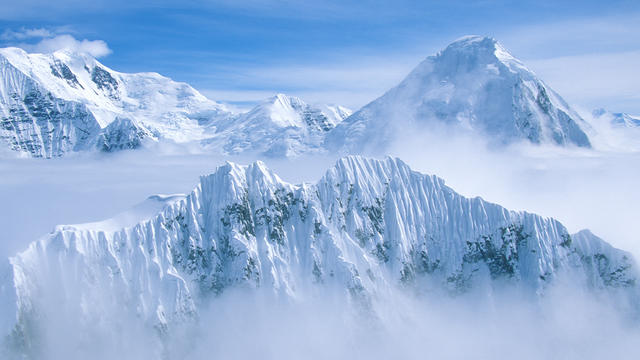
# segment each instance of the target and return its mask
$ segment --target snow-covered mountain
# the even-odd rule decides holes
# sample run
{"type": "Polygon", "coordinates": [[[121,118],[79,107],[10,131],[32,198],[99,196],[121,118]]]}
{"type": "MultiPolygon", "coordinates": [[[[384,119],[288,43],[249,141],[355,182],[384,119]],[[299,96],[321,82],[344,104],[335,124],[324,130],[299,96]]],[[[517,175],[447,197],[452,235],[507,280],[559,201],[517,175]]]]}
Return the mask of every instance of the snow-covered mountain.
{"type": "Polygon", "coordinates": [[[202,142],[207,145],[220,148],[226,154],[236,154],[248,151],[261,153],[265,155],[276,157],[291,157],[306,153],[314,153],[321,152],[325,134],[351,114],[350,110],[341,106],[318,105],[314,106],[307,104],[299,98],[282,94],[277,95],[262,102],[249,111],[216,123],[216,135],[212,138],[202,142]]]}
{"type": "Polygon", "coordinates": [[[18,48],[0,49],[0,140],[6,142],[11,149],[23,152],[35,157],[57,157],[69,152],[96,148],[107,150],[136,147],[142,139],[156,140],[160,137],[178,142],[198,140],[206,137],[202,123],[225,118],[231,114],[224,106],[209,100],[187,84],[179,83],[155,73],[126,74],[113,71],[88,55],[61,51],[50,54],[30,54],[18,48]],[[115,144],[121,138],[124,142],[115,144]]]}
{"type": "Polygon", "coordinates": [[[450,125],[487,135],[493,143],[503,144],[524,139],[536,144],[543,143],[589,147],[590,142],[585,130],[589,127],[580,116],[559,96],[493,38],[469,36],[455,41],[437,55],[428,57],[413,70],[400,84],[355,113],[338,126],[328,137],[327,142],[331,148],[357,152],[363,149],[380,149],[389,143],[416,130],[429,130],[442,125],[450,125]]]}
{"type": "Polygon", "coordinates": [[[99,150],[108,152],[141,147],[147,142],[169,140],[178,143],[199,143],[212,150],[234,155],[246,151],[263,153],[272,156],[294,156],[304,153],[320,151],[326,133],[352,113],[342,106],[310,105],[297,98],[279,94],[263,102],[247,113],[235,114],[219,103],[210,100],[185,83],[179,83],[155,73],[130,74],[113,71],[88,55],[61,51],[50,54],[30,54],[18,48],[0,49],[0,69],[2,76],[0,84],[0,143],[4,142],[11,149],[36,157],[58,157],[73,151],[99,150]]]}
{"type": "Polygon", "coordinates": [[[393,140],[419,130],[429,131],[444,124],[488,135],[492,142],[502,144],[525,139],[532,142],[589,147],[591,143],[585,131],[590,128],[566,102],[493,39],[471,36],[456,41],[435,56],[428,57],[397,86],[355,113],[339,106],[312,106],[297,98],[280,94],[261,103],[247,113],[233,114],[225,106],[208,99],[189,86],[154,73],[126,74],[113,71],[89,56],[61,51],[50,54],[29,54],[17,48],[0,49],[0,141],[8,144],[9,148],[37,157],[57,157],[71,151],[93,150],[110,151],[140,147],[149,141],[168,140],[179,143],[198,143],[211,150],[231,154],[255,152],[270,156],[294,156],[340,149],[356,153],[373,149],[380,151],[393,140]]]}
{"type": "Polygon", "coordinates": [[[592,112],[592,115],[596,118],[602,118],[608,120],[610,124],[617,127],[636,128],[640,128],[640,116],[635,116],[625,113],[616,113],[610,112],[604,109],[597,109],[592,112]]]}
{"type": "Polygon", "coordinates": [[[62,226],[10,259],[9,269],[0,286],[5,322],[0,325],[9,342],[28,352],[37,345],[38,323],[52,316],[80,315],[78,326],[120,326],[116,314],[126,314],[165,335],[176,325],[195,319],[206,300],[234,288],[299,301],[335,288],[355,306],[375,312],[376,299],[383,293],[405,290],[455,295],[475,290],[488,295],[501,288],[510,288],[532,296],[543,296],[547,287],[569,277],[572,284],[604,294],[619,294],[638,306],[638,269],[631,255],[615,248],[587,231],[572,235],[556,220],[524,212],[511,211],[478,198],[465,198],[446,186],[442,179],[414,172],[399,159],[377,160],[354,156],[341,159],[315,184],[289,185],[259,162],[244,167],[228,162],[210,175],[201,177],[199,185],[188,195],[154,196],[132,210],[102,223],[62,226]]]}

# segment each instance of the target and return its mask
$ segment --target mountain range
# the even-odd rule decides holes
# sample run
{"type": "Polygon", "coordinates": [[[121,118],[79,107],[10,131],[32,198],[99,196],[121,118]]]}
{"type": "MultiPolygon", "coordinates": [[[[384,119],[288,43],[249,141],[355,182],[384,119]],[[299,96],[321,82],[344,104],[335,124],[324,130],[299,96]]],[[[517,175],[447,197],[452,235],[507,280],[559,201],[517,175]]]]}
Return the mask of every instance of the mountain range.
{"type": "Polygon", "coordinates": [[[156,195],[129,211],[99,223],[60,226],[11,259],[0,284],[3,314],[0,329],[9,345],[28,355],[36,351],[47,332],[41,328],[48,318],[58,317],[81,329],[99,326],[115,329],[122,327],[122,316],[139,321],[141,328],[155,329],[160,338],[171,337],[173,329],[195,321],[209,300],[234,289],[244,289],[251,296],[265,296],[300,301],[335,289],[353,307],[375,315],[377,301],[389,291],[456,296],[474,292],[491,296],[506,288],[534,299],[544,296],[549,287],[567,282],[585,290],[587,294],[622,299],[636,312],[640,303],[637,265],[630,254],[615,248],[586,230],[571,235],[559,221],[525,212],[514,212],[479,198],[465,198],[446,186],[442,179],[413,171],[398,158],[379,160],[358,156],[343,157],[315,184],[292,185],[283,181],[260,161],[244,167],[230,162],[204,177],[189,195],[156,195]]]}
{"type": "Polygon", "coordinates": [[[133,208],[105,221],[59,226],[0,264],[0,358],[8,353],[19,358],[44,358],[40,352],[67,335],[59,333],[63,323],[73,335],[70,343],[82,350],[103,337],[114,338],[113,344],[125,344],[128,333],[150,334],[149,353],[137,357],[173,358],[165,346],[174,338],[187,337],[214,302],[233,292],[266,304],[268,298],[293,304],[336,296],[344,306],[373,325],[392,295],[410,296],[423,306],[427,299],[497,299],[505,295],[540,303],[555,289],[578,289],[582,298],[606,300],[634,320],[640,315],[639,267],[630,253],[615,248],[586,229],[572,234],[557,220],[460,195],[436,176],[418,173],[398,158],[375,159],[367,156],[384,153],[396,143],[429,131],[479,135],[498,148],[519,142],[590,149],[604,122],[622,131],[640,126],[640,118],[598,109],[586,120],[493,38],[470,36],[458,39],[436,55],[428,57],[395,87],[355,112],[340,105],[309,104],[294,96],[278,94],[241,113],[207,98],[192,87],[154,73],[127,74],[114,71],[88,55],[64,51],[35,55],[16,48],[0,49],[0,145],[16,156],[52,158],[92,152],[112,152],[176,144],[198,148],[201,152],[231,155],[256,154],[260,157],[292,158],[308,154],[345,154],[314,183],[290,184],[259,161],[246,166],[228,162],[201,178],[190,194],[153,195],[133,208]]]}
{"type": "Polygon", "coordinates": [[[439,53],[424,60],[397,86],[354,113],[341,106],[311,105],[296,97],[278,94],[245,113],[235,113],[223,104],[208,99],[187,84],[176,82],[155,73],[124,74],[110,69],[88,55],[61,51],[50,54],[30,54],[16,48],[0,49],[0,144],[24,156],[51,158],[82,151],[114,151],[139,148],[151,143],[167,141],[182,144],[196,144],[205,151],[227,154],[256,153],[272,157],[293,157],[310,153],[338,152],[343,153],[383,152],[391,143],[417,131],[431,131],[443,127],[482,135],[498,146],[520,141],[561,146],[591,147],[589,124],[558,95],[493,38],[469,36],[457,40],[439,53]]]}
{"type": "Polygon", "coordinates": [[[2,72],[0,87],[0,142],[10,149],[32,157],[52,158],[79,151],[97,151],[110,152],[127,149],[135,149],[154,142],[167,141],[180,144],[189,143],[201,144],[203,148],[228,154],[255,151],[274,156],[292,156],[319,150],[325,134],[352,112],[341,106],[311,106],[296,98],[280,94],[263,102],[247,113],[235,114],[223,105],[208,99],[187,84],[176,82],[155,73],[126,74],[113,71],[88,55],[60,51],[50,54],[29,54],[18,48],[0,49],[0,68],[2,72]]]}

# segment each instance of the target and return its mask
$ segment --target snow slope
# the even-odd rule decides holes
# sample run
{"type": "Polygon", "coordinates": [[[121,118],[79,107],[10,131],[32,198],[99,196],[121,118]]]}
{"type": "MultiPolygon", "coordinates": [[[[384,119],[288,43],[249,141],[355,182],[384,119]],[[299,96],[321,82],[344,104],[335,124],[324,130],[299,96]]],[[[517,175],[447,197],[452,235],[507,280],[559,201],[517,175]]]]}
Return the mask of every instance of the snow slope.
{"type": "Polygon", "coordinates": [[[255,152],[274,157],[291,157],[306,153],[314,153],[321,152],[325,134],[351,114],[350,110],[340,106],[334,106],[324,105],[314,106],[307,104],[299,98],[282,94],[277,95],[262,102],[248,112],[216,123],[216,133],[213,138],[203,142],[208,145],[221,148],[223,153],[236,154],[247,151],[255,152]]]}
{"type": "Polygon", "coordinates": [[[260,161],[246,167],[227,162],[211,175],[201,176],[199,185],[188,196],[154,196],[135,209],[106,222],[60,227],[10,259],[10,266],[0,285],[5,312],[0,329],[10,342],[29,354],[37,345],[38,324],[56,313],[81,317],[80,325],[120,326],[118,313],[168,335],[173,327],[194,320],[208,299],[234,288],[299,301],[337,289],[353,306],[375,312],[376,299],[382,294],[406,290],[454,295],[475,291],[488,295],[504,287],[532,296],[543,296],[547,287],[569,277],[571,284],[609,295],[620,294],[638,306],[637,267],[631,255],[614,248],[587,231],[572,235],[556,220],[524,212],[515,212],[477,198],[465,198],[443,184],[443,179],[414,172],[399,159],[377,160],[354,156],[341,159],[315,184],[292,185],[284,182],[260,161]],[[46,304],[62,304],[51,310],[46,304]]]}
{"type": "Polygon", "coordinates": [[[0,48],[0,143],[4,142],[11,149],[33,157],[58,157],[73,151],[98,150],[108,152],[141,147],[147,143],[167,140],[178,143],[197,143],[211,150],[229,154],[251,151],[273,156],[294,156],[304,153],[320,151],[326,133],[352,113],[342,106],[310,105],[297,98],[279,94],[263,102],[247,113],[235,115],[223,105],[210,100],[185,83],[179,83],[155,73],[130,74],[113,71],[88,55],[61,51],[50,54],[29,54],[18,48],[0,48]]]}
{"type": "Polygon", "coordinates": [[[194,141],[205,137],[205,128],[201,124],[230,116],[230,112],[222,105],[209,100],[187,84],[179,83],[155,73],[124,74],[111,70],[88,55],[61,51],[50,54],[29,54],[18,48],[0,48],[0,141],[6,142],[11,149],[23,152],[35,157],[58,157],[68,152],[90,149],[97,147],[105,151],[129,147],[132,136],[157,140],[163,138],[178,142],[194,141]],[[114,144],[114,132],[123,133],[124,143],[114,144]],[[109,138],[105,147],[104,136],[109,138]],[[101,143],[95,143],[100,136],[101,143]]]}
{"type": "Polygon", "coordinates": [[[356,152],[366,149],[380,149],[402,136],[417,130],[432,130],[436,127],[445,125],[481,133],[489,138],[493,143],[502,144],[522,140],[526,140],[536,144],[549,143],[565,146],[590,147],[590,142],[585,130],[589,127],[584,121],[560,96],[547,86],[494,39],[476,36],[467,36],[454,42],[438,54],[427,58],[414,69],[400,84],[355,113],[338,126],[327,138],[329,148],[356,152]]]}

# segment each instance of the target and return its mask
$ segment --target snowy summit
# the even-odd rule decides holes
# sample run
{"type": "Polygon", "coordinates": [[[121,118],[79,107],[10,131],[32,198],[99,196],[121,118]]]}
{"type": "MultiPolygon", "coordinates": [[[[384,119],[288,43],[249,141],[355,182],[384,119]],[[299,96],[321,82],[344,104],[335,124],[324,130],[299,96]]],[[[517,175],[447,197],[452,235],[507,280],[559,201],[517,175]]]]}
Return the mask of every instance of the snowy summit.
{"type": "Polygon", "coordinates": [[[358,111],[337,127],[328,137],[328,144],[333,148],[341,148],[351,152],[383,147],[414,130],[428,131],[437,126],[450,126],[461,131],[473,131],[489,137],[493,143],[503,144],[524,140],[537,144],[548,143],[565,146],[590,147],[590,141],[585,131],[589,126],[556,92],[551,89],[494,39],[480,36],[468,36],[455,41],[437,55],[428,57],[411,72],[400,84],[358,111]]]}

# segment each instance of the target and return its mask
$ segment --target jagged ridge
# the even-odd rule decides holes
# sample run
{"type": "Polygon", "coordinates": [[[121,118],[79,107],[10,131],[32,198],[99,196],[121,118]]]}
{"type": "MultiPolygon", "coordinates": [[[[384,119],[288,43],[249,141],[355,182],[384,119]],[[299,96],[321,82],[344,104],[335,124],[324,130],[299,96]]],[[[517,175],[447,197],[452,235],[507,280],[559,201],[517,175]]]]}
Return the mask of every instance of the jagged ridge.
{"type": "Polygon", "coordinates": [[[138,211],[139,222],[131,222],[131,214],[122,217],[127,223],[115,220],[94,224],[62,226],[11,259],[10,285],[2,284],[3,299],[15,299],[15,313],[1,329],[28,345],[39,318],[48,316],[44,304],[54,295],[63,297],[65,306],[55,311],[71,311],[95,322],[109,324],[114,311],[125,311],[164,332],[174,324],[196,317],[201,304],[208,298],[239,287],[296,300],[321,293],[328,287],[341,289],[350,301],[375,311],[373,301],[380,292],[397,291],[397,286],[420,291],[460,294],[476,288],[488,293],[501,286],[540,295],[561,276],[570,276],[573,282],[588,289],[622,292],[637,304],[637,268],[631,255],[612,247],[587,231],[572,236],[558,221],[523,212],[513,212],[478,198],[465,198],[444,185],[443,179],[414,172],[399,159],[374,160],[356,156],[340,159],[317,184],[292,185],[284,182],[259,162],[244,167],[229,162],[210,175],[201,177],[200,183],[189,196],[152,197],[138,211]]]}

